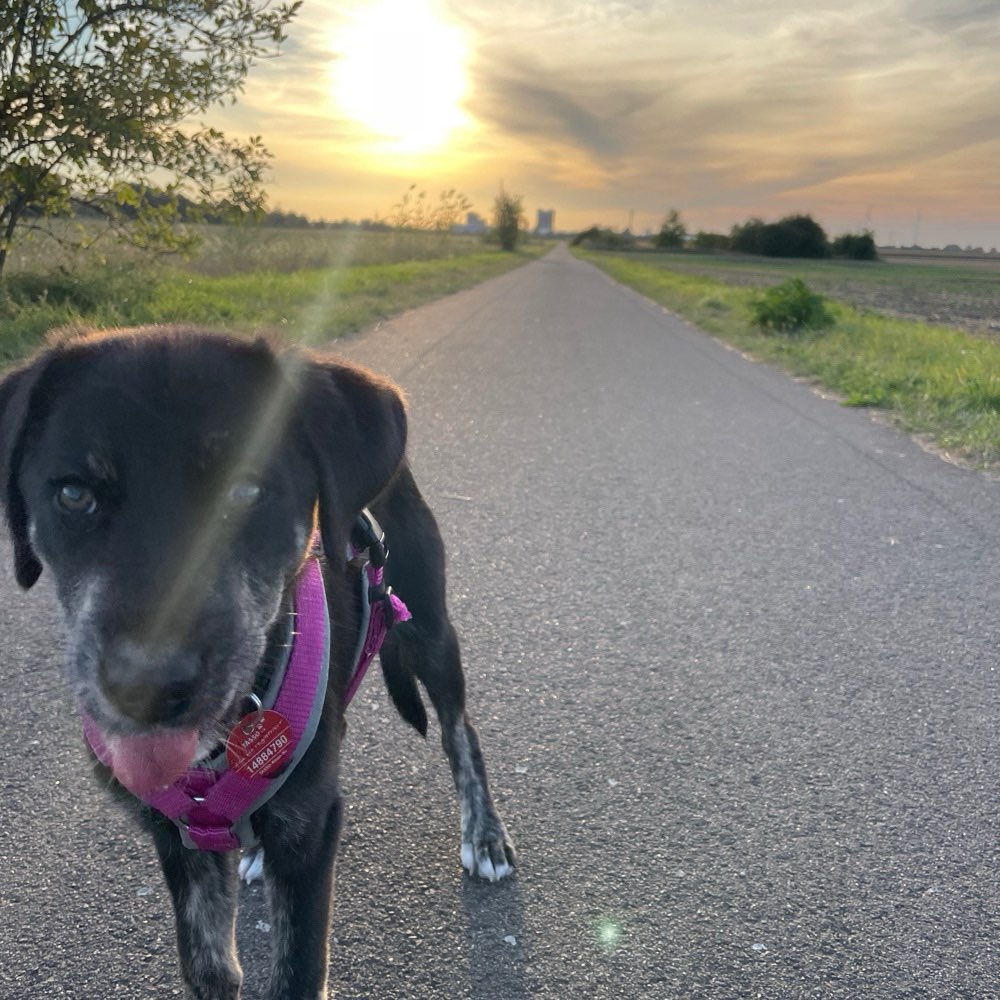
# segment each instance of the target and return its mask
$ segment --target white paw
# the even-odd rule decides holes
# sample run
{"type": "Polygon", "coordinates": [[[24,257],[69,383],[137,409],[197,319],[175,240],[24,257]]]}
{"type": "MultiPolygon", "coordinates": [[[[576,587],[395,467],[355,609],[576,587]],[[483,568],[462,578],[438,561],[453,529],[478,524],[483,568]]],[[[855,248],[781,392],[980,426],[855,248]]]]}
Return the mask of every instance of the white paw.
{"type": "Polygon", "coordinates": [[[496,882],[510,875],[514,869],[510,861],[506,846],[502,844],[494,845],[484,845],[477,849],[471,842],[463,842],[461,849],[461,859],[463,865],[470,875],[478,876],[491,882],[496,882]]]}
{"type": "Polygon", "coordinates": [[[262,849],[257,849],[244,854],[239,863],[238,871],[239,877],[249,885],[263,876],[263,864],[264,854],[262,849]]]}

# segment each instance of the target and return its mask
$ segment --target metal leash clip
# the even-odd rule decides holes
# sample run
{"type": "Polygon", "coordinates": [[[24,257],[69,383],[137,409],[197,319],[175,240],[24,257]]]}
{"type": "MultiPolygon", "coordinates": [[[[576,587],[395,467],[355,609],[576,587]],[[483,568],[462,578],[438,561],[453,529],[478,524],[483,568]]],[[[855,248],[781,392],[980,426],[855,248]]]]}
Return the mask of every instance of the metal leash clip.
{"type": "Polygon", "coordinates": [[[249,719],[251,721],[244,721],[242,728],[243,733],[248,735],[261,723],[264,711],[262,703],[259,697],[255,693],[251,693],[246,697],[252,704],[251,712],[244,716],[244,720],[249,719]],[[250,719],[251,713],[253,717],[250,719]]]}

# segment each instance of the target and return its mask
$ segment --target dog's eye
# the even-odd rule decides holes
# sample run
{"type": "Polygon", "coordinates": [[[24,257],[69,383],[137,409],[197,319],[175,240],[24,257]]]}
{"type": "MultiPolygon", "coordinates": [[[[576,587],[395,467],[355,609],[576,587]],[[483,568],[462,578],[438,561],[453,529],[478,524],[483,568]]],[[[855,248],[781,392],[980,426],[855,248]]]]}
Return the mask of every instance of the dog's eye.
{"type": "Polygon", "coordinates": [[[80,483],[70,482],[62,485],[58,490],[55,498],[57,506],[67,514],[90,516],[96,512],[98,505],[97,499],[93,491],[88,487],[80,483]]]}
{"type": "Polygon", "coordinates": [[[248,508],[259,502],[262,492],[261,485],[248,480],[234,483],[230,486],[227,496],[229,502],[233,507],[248,508]]]}

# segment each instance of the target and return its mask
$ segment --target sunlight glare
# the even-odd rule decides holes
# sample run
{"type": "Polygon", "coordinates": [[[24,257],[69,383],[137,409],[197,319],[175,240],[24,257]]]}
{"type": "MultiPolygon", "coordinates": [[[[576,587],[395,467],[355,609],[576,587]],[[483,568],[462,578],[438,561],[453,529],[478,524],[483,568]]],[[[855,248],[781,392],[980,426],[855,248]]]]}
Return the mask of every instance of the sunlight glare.
{"type": "Polygon", "coordinates": [[[621,942],[624,930],[621,923],[609,917],[605,917],[598,921],[595,927],[595,936],[602,949],[609,954],[615,951],[621,942]]]}
{"type": "Polygon", "coordinates": [[[430,152],[443,145],[465,119],[461,104],[467,88],[466,63],[466,37],[461,29],[445,21],[432,0],[380,0],[354,8],[348,23],[336,33],[332,42],[336,57],[331,69],[331,84],[338,111],[362,126],[392,151],[408,153],[430,152]]]}

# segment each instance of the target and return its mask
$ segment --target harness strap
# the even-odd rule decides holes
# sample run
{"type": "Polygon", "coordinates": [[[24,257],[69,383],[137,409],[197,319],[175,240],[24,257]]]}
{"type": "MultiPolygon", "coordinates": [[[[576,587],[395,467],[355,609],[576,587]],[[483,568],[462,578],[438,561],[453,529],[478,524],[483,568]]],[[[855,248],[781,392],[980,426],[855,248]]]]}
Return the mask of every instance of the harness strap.
{"type": "MultiPolygon", "coordinates": [[[[273,703],[261,706],[288,721],[287,738],[292,747],[290,759],[271,777],[255,775],[231,768],[224,751],[195,765],[171,785],[141,798],[149,805],[175,823],[186,848],[213,851],[253,848],[258,843],[250,821],[252,815],[280,789],[310,746],[322,714],[329,674],[330,622],[319,559],[311,558],[304,568],[294,595],[295,626],[289,658],[273,703]]],[[[361,618],[355,664],[344,693],[344,709],[350,703],[392,625],[412,618],[404,603],[384,585],[385,546],[381,529],[367,509],[358,521],[365,547],[352,546],[351,558],[368,553],[361,579],[361,618]]],[[[83,718],[84,733],[97,758],[110,768],[113,758],[96,724],[85,714],[83,718]]]]}
{"type": "Polygon", "coordinates": [[[394,624],[410,620],[412,616],[405,604],[384,583],[384,569],[388,554],[384,531],[370,510],[364,508],[356,520],[352,530],[348,551],[350,559],[366,556],[363,576],[367,578],[367,587],[363,578],[361,589],[361,619],[359,631],[359,643],[355,653],[355,666],[344,693],[344,708],[348,706],[355,695],[373,658],[380,649],[388,632],[394,624]]]}
{"type": "MultiPolygon", "coordinates": [[[[329,619],[319,561],[311,558],[304,569],[295,593],[296,628],[292,640],[292,648],[284,679],[272,709],[287,720],[293,751],[284,769],[272,777],[253,776],[229,768],[223,752],[213,760],[196,765],[169,786],[141,798],[177,825],[185,846],[199,850],[220,851],[253,846],[256,842],[248,817],[276,793],[307,750],[316,731],[322,713],[329,669],[329,619]]],[[[98,758],[110,767],[112,757],[93,721],[84,716],[84,733],[98,758]]]]}
{"type": "Polygon", "coordinates": [[[362,599],[363,611],[360,643],[356,657],[356,665],[344,693],[344,708],[348,706],[358,690],[370,664],[381,648],[388,632],[393,625],[410,620],[412,615],[402,600],[392,593],[391,588],[384,586],[384,567],[375,567],[370,561],[365,568],[369,587],[362,587],[362,599]]]}
{"type": "Polygon", "coordinates": [[[319,723],[325,698],[329,666],[329,618],[319,561],[312,558],[304,570],[295,594],[295,627],[290,661],[272,710],[287,720],[294,749],[290,760],[281,772],[272,777],[251,776],[227,767],[221,774],[213,769],[192,768],[184,778],[150,797],[149,804],[176,823],[186,844],[201,850],[219,851],[249,846],[257,842],[249,823],[250,816],[277,792],[290,775],[310,745],[319,723]]]}

